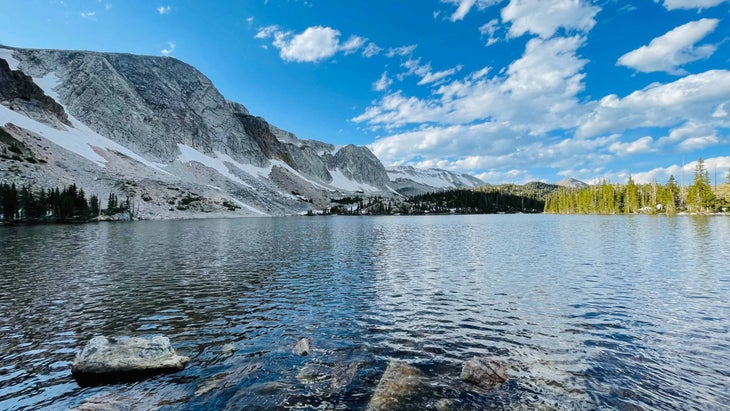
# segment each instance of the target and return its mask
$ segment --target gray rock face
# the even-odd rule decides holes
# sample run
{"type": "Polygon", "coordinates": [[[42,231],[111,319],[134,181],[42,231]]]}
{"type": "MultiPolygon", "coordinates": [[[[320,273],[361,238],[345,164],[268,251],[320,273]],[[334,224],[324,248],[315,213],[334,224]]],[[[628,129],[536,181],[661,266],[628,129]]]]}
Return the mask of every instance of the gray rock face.
{"type": "Polygon", "coordinates": [[[367,407],[368,411],[391,410],[402,408],[417,392],[425,383],[425,376],[421,371],[414,367],[403,362],[397,361],[391,361],[383,374],[367,407]]]}
{"type": "Polygon", "coordinates": [[[342,172],[344,176],[355,181],[371,185],[375,187],[386,187],[390,182],[385,168],[373,153],[366,147],[347,145],[339,150],[334,156],[333,163],[334,167],[342,172]]]}
{"type": "Polygon", "coordinates": [[[110,337],[98,336],[91,339],[84,348],[77,356],[72,366],[72,374],[80,385],[91,385],[122,380],[132,380],[155,374],[181,371],[189,360],[188,357],[177,355],[168,338],[163,336],[156,336],[150,339],[134,337],[110,337]]]}
{"type": "Polygon", "coordinates": [[[192,67],[173,58],[131,55],[127,54],[24,49],[14,51],[21,69],[34,77],[41,77],[53,71],[61,82],[55,89],[69,113],[99,133],[105,135],[147,157],[159,161],[173,161],[179,154],[176,143],[185,144],[205,153],[223,152],[242,162],[262,166],[266,164],[266,158],[245,132],[233,113],[247,111],[243,106],[228,102],[205,76],[192,67]]]}
{"type": "Polygon", "coordinates": [[[491,388],[506,382],[508,378],[506,371],[503,365],[495,361],[480,357],[474,357],[464,363],[460,377],[463,381],[487,388],[491,388]]]}

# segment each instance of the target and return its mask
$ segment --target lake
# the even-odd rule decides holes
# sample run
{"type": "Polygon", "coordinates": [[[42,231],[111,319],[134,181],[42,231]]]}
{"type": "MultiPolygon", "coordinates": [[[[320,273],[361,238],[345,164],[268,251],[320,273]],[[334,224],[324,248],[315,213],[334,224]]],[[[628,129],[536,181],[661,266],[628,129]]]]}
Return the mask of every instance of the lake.
{"type": "Polygon", "coordinates": [[[0,227],[0,409],[66,409],[97,404],[122,405],[136,409],[364,409],[390,360],[411,363],[427,376],[426,388],[414,394],[404,409],[435,409],[446,404],[453,409],[531,409],[700,410],[727,409],[730,399],[730,217],[506,215],[471,216],[270,218],[0,227]],[[80,388],[71,377],[70,366],[75,354],[92,336],[99,335],[169,336],[177,352],[192,358],[184,371],[136,383],[80,388]],[[510,380],[495,389],[481,389],[460,381],[461,365],[472,356],[487,356],[504,364],[510,380]],[[291,348],[300,337],[311,337],[313,352],[306,357],[292,355],[291,348]],[[338,370],[349,370],[349,380],[329,376],[338,370]]]}

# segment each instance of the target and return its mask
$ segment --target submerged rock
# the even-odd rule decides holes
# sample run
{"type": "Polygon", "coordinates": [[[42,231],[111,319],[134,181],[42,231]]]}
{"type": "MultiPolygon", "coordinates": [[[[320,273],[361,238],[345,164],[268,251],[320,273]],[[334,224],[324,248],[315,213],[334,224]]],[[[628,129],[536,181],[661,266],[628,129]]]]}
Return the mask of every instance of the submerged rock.
{"type": "Polygon", "coordinates": [[[305,356],[309,354],[310,350],[311,340],[308,338],[301,338],[301,339],[297,341],[292,350],[292,354],[298,355],[305,356]]]}
{"type": "Polygon", "coordinates": [[[296,377],[298,381],[304,384],[314,384],[332,379],[333,373],[333,368],[326,365],[313,363],[308,363],[301,368],[296,377]]]}
{"type": "Polygon", "coordinates": [[[72,374],[80,385],[93,385],[139,379],[158,374],[181,371],[189,360],[189,357],[177,355],[170,343],[169,338],[162,336],[156,336],[150,339],[134,337],[110,337],[98,336],[91,339],[84,348],[77,356],[72,366],[72,374]]]}
{"type": "Polygon", "coordinates": [[[497,362],[481,357],[474,357],[464,363],[460,377],[463,381],[484,387],[491,388],[501,384],[509,379],[503,365],[497,362]]]}
{"type": "Polygon", "coordinates": [[[391,361],[383,374],[367,407],[369,411],[401,409],[407,402],[424,384],[425,376],[419,369],[400,361],[391,361]]]}

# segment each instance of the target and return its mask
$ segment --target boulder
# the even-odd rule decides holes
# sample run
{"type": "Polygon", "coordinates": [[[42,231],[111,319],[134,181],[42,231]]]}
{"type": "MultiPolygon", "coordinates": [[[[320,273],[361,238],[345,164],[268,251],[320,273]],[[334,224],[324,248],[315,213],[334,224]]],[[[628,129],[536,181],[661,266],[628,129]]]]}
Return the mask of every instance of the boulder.
{"type": "Polygon", "coordinates": [[[400,361],[391,361],[383,374],[367,407],[368,411],[403,409],[408,403],[408,401],[416,396],[418,391],[425,383],[425,375],[415,367],[400,361]]]}
{"type": "Polygon", "coordinates": [[[308,338],[302,338],[296,342],[292,350],[292,354],[298,355],[305,356],[309,354],[310,350],[311,340],[308,338]]]}
{"type": "Polygon", "coordinates": [[[158,374],[181,371],[189,360],[189,357],[177,355],[170,343],[169,338],[162,336],[156,336],[152,338],[124,337],[110,337],[98,336],[91,339],[76,357],[72,367],[72,374],[78,383],[83,386],[94,385],[124,381],[136,380],[158,374]]]}
{"type": "Polygon", "coordinates": [[[460,377],[463,381],[487,388],[491,388],[501,384],[509,379],[503,365],[497,362],[481,357],[474,357],[465,362],[462,369],[460,377]]]}

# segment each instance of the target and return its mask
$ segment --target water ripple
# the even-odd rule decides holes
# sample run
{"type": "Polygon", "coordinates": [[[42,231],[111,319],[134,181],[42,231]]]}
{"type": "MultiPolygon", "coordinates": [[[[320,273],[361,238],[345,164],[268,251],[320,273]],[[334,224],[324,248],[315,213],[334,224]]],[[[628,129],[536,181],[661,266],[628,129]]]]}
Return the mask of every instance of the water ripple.
{"type": "Polygon", "coordinates": [[[723,409],[730,401],[730,301],[729,249],[730,237],[730,219],[516,215],[500,216],[356,218],[295,218],[104,224],[74,226],[0,227],[0,313],[0,409],[69,409],[87,403],[125,404],[133,409],[364,409],[388,361],[399,358],[415,365],[430,377],[428,392],[408,407],[431,410],[439,399],[450,399],[457,409],[530,409],[550,406],[559,409],[723,409]],[[184,372],[137,383],[80,389],[68,371],[74,355],[90,337],[101,334],[146,336],[168,334],[178,351],[192,358],[184,372]],[[481,390],[463,384],[458,377],[463,360],[485,354],[506,364],[512,379],[497,390],[481,390]],[[296,376],[307,365],[349,376],[336,390],[330,380],[304,382],[296,376]],[[309,357],[292,357],[290,346],[303,335],[313,339],[314,351],[309,357]]]}

